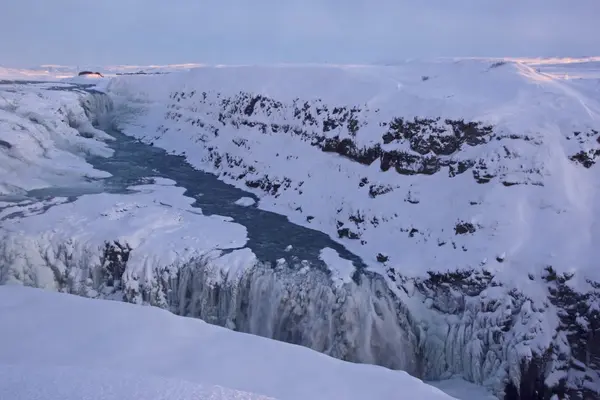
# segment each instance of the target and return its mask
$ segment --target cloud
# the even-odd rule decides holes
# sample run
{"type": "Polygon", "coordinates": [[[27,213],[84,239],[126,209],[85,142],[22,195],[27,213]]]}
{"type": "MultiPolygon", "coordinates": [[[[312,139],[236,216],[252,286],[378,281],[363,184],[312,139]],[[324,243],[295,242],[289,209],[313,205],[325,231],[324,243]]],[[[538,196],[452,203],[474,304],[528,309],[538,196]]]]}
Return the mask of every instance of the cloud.
{"type": "Polygon", "coordinates": [[[564,56],[597,55],[600,49],[600,25],[596,21],[600,13],[600,0],[579,0],[571,2],[562,0],[325,0],[91,0],[17,0],[4,2],[0,9],[0,64],[20,66],[48,63],[80,64],[208,62],[217,63],[310,62],[368,62],[416,57],[451,56],[564,56]]]}

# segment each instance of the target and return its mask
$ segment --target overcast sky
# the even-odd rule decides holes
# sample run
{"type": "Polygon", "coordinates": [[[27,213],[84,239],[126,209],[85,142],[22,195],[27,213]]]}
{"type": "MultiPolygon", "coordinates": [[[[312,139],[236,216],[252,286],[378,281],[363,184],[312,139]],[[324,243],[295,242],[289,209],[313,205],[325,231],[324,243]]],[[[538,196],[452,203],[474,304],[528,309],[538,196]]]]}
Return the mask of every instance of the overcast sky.
{"type": "Polygon", "coordinates": [[[384,62],[416,57],[455,56],[569,56],[600,55],[600,0],[204,0],[0,0],[0,66],[31,66],[48,63],[77,65],[173,63],[192,62],[223,63],[317,62],[347,63],[384,62]]]}

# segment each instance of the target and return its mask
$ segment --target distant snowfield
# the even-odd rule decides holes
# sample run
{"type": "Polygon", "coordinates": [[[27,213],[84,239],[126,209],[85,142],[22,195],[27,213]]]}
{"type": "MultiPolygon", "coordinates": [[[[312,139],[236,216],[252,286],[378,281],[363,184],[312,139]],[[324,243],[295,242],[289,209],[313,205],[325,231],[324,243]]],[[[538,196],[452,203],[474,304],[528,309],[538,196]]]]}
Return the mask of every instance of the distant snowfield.
{"type": "Polygon", "coordinates": [[[92,400],[164,400],[171,399],[232,400],[236,399],[259,400],[271,398],[290,400],[348,400],[412,398],[428,400],[453,398],[403,372],[388,370],[380,367],[343,362],[304,348],[216,327],[197,319],[178,317],[159,309],[109,301],[91,300],[69,295],[16,286],[1,286],[0,291],[0,322],[4,346],[0,346],[0,397],[15,400],[42,398],[46,400],[78,400],[84,398],[92,400]]]}
{"type": "MultiPolygon", "coordinates": [[[[182,72],[204,67],[226,67],[231,65],[213,65],[202,63],[184,63],[182,64],[148,65],[88,65],[77,67],[66,65],[59,65],[51,64],[35,66],[28,68],[11,68],[0,66],[0,80],[26,80],[55,81],[61,79],[68,79],[76,77],[80,71],[89,70],[101,72],[105,77],[112,77],[118,74],[137,74],[142,72],[147,74],[160,73],[182,72]]],[[[581,68],[589,70],[591,66],[595,71],[595,76],[600,76],[598,65],[600,57],[568,58],[513,58],[509,57],[496,59],[474,58],[466,58],[438,58],[437,62],[450,62],[464,60],[482,60],[492,62],[504,61],[511,62],[516,62],[535,67],[542,66],[547,73],[552,69],[560,73],[575,66],[582,73],[581,68]]],[[[322,66],[319,64],[291,64],[298,66],[322,66]]],[[[386,65],[406,64],[405,60],[397,63],[386,63],[386,65]]],[[[431,62],[436,60],[429,59],[422,62],[431,62]]],[[[92,80],[93,78],[80,77],[84,79],[92,80]]],[[[285,63],[279,66],[290,66],[285,63]]]]}
{"type": "Polygon", "coordinates": [[[86,81],[88,82],[98,79],[94,77],[85,76],[79,77],[78,72],[88,70],[101,73],[106,77],[110,77],[119,74],[127,74],[144,72],[147,73],[166,73],[171,72],[184,71],[203,66],[203,64],[193,63],[187,64],[157,65],[143,65],[139,66],[135,65],[97,66],[87,66],[84,68],[77,68],[72,66],[58,65],[44,65],[27,68],[9,68],[0,66],[0,80],[20,80],[43,81],[55,81],[59,79],[67,79],[76,78],[82,82],[86,81]]]}

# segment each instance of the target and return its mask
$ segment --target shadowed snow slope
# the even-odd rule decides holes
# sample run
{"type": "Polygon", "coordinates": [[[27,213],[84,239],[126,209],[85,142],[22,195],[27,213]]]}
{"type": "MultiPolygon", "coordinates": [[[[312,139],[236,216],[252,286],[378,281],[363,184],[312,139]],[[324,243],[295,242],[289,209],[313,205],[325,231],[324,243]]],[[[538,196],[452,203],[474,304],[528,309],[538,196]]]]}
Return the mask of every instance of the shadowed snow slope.
{"type": "Polygon", "coordinates": [[[100,400],[111,399],[160,399],[173,398],[216,399],[259,399],[263,397],[226,390],[219,391],[211,386],[217,385],[288,400],[336,400],[391,399],[407,397],[428,400],[453,398],[405,373],[373,366],[354,364],[334,359],[302,347],[290,345],[209,325],[200,320],[178,317],[159,309],[115,302],[95,301],[73,296],[14,286],[2,286],[0,290],[0,324],[4,346],[0,347],[0,394],[7,393],[1,398],[24,399],[38,390],[44,399],[64,398],[72,399],[74,394],[90,395],[90,387],[107,390],[107,397],[86,397],[100,400]],[[21,370],[27,378],[25,385],[18,374],[21,370]],[[160,377],[148,387],[142,383],[153,381],[154,376],[160,377]],[[205,390],[191,383],[206,384],[205,390]],[[114,392],[121,392],[124,397],[116,396],[114,392]],[[64,381],[56,387],[58,378],[64,381]],[[112,376],[118,379],[103,380],[112,376]]]}

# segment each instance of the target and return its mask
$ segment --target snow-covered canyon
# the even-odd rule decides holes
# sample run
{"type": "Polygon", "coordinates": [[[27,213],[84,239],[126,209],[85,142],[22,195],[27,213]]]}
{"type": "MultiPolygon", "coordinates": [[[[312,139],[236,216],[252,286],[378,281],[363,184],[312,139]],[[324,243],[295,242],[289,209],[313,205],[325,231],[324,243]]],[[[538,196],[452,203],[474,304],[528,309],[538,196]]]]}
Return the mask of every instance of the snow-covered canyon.
{"type": "MultiPolygon", "coordinates": [[[[387,67],[245,67],[201,68],[185,73],[151,76],[121,76],[101,82],[102,94],[38,84],[3,91],[0,139],[3,201],[0,207],[0,283],[15,282],[88,296],[151,304],[226,327],[302,345],[342,359],[401,369],[427,381],[459,377],[486,387],[505,399],[593,398],[599,394],[597,238],[599,238],[596,159],[600,154],[600,77],[596,63],[537,65],[466,60],[406,64],[387,67]],[[211,186],[198,191],[183,182],[154,162],[156,146],[184,156],[194,166],[249,192],[258,199],[258,208],[241,193],[228,204],[240,214],[220,216],[208,201],[211,186]],[[94,160],[118,153],[121,141],[94,128],[90,122],[114,128],[153,146],[134,144],[154,169],[131,181],[103,168],[94,160]],[[271,234],[281,245],[262,250],[254,225],[271,214],[257,214],[260,210],[273,211],[308,229],[285,227],[271,234]],[[310,235],[308,227],[327,233],[332,239],[319,238],[300,252],[301,241],[287,249],[296,235],[310,235]],[[362,262],[345,253],[340,243],[362,258],[362,262]],[[64,197],[52,193],[57,188],[66,188],[64,197]]],[[[180,156],[161,154],[160,159],[182,162],[180,156]]]]}

